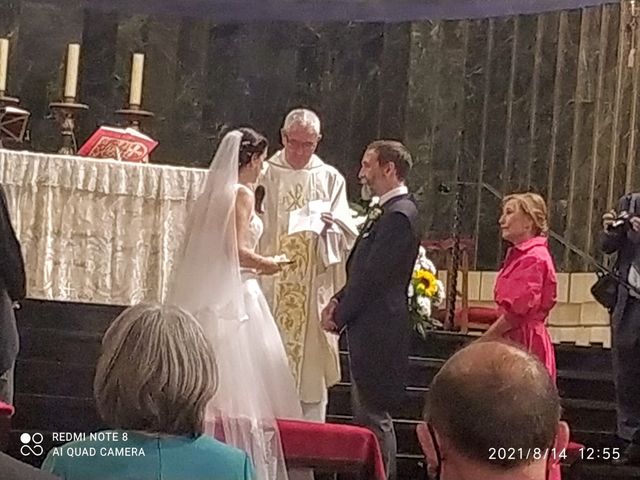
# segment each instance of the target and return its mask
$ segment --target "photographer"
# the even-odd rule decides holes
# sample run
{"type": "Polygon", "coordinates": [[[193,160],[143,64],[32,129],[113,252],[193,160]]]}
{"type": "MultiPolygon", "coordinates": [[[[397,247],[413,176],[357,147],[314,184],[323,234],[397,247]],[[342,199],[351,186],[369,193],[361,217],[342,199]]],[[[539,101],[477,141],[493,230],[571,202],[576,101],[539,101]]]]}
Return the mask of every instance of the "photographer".
{"type": "Polygon", "coordinates": [[[640,464],[640,193],[625,195],[620,199],[617,212],[611,211],[603,215],[603,231],[600,237],[600,247],[605,254],[617,254],[614,269],[619,279],[629,285],[618,284],[616,301],[611,314],[613,371],[616,390],[617,436],[630,443],[619,460],[614,463],[621,464],[640,464]]]}

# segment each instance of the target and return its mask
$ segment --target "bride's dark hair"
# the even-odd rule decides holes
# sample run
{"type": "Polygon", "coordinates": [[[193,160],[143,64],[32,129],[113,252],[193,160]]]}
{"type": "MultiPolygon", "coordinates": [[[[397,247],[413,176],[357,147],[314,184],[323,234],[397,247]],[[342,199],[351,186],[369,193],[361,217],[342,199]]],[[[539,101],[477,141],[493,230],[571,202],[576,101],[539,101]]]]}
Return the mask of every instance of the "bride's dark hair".
{"type": "MultiPolygon", "coordinates": [[[[238,131],[242,133],[242,137],[239,152],[239,168],[241,168],[250,163],[250,162],[255,154],[261,154],[268,149],[268,140],[263,135],[248,127],[242,127],[237,129],[238,131]]],[[[263,203],[265,195],[265,189],[262,185],[258,185],[255,192],[255,211],[261,214],[264,213],[263,207],[263,203]]]]}
{"type": "Polygon", "coordinates": [[[241,168],[248,164],[252,159],[253,155],[257,154],[261,154],[268,149],[268,141],[263,135],[248,127],[243,127],[236,129],[243,134],[242,135],[239,152],[239,168],[241,168]]]}

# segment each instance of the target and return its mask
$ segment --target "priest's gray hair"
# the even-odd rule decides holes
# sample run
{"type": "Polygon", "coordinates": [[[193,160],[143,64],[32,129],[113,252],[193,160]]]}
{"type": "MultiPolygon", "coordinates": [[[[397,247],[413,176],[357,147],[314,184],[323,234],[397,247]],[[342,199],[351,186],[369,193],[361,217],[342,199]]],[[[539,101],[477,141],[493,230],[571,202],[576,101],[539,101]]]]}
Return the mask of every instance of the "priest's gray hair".
{"type": "Polygon", "coordinates": [[[213,351],[201,327],[191,314],[179,307],[150,304],[139,304],[125,310],[110,326],[103,337],[101,357],[98,361],[94,382],[94,394],[98,411],[104,422],[111,428],[177,435],[194,436],[204,433],[205,409],[217,389],[218,375],[213,351]]]}
{"type": "Polygon", "coordinates": [[[282,130],[286,132],[294,125],[300,125],[312,129],[317,135],[321,135],[321,123],[317,114],[311,110],[302,108],[296,109],[289,112],[285,118],[282,130]]]}

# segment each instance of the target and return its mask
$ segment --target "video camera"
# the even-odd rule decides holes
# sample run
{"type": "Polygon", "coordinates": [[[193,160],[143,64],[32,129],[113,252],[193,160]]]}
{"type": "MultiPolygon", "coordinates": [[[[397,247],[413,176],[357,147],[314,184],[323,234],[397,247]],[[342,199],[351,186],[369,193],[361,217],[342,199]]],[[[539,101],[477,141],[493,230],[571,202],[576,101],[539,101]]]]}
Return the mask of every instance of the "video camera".
{"type": "Polygon", "coordinates": [[[628,230],[631,226],[630,221],[632,218],[638,216],[627,212],[623,211],[615,218],[612,224],[607,227],[607,231],[612,232],[623,232],[628,230]]]}

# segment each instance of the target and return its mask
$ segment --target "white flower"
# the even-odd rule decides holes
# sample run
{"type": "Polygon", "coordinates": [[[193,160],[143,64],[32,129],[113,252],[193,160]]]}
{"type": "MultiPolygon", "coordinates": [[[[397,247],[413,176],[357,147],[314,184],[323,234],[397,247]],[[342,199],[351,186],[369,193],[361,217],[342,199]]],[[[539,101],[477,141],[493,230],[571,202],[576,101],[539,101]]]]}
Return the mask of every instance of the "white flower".
{"type": "Polygon", "coordinates": [[[430,317],[431,313],[431,302],[427,297],[423,296],[419,296],[416,301],[417,303],[417,307],[418,313],[422,316],[426,317],[430,317]]]}
{"type": "Polygon", "coordinates": [[[414,288],[412,284],[412,283],[409,284],[408,293],[408,297],[411,298],[414,296],[414,288]]]}
{"type": "Polygon", "coordinates": [[[378,206],[374,206],[374,207],[370,209],[368,214],[367,217],[370,221],[374,222],[382,216],[383,212],[382,208],[378,206]]]}
{"type": "Polygon", "coordinates": [[[437,270],[435,266],[432,261],[425,257],[420,261],[420,263],[421,267],[426,270],[435,275],[437,274],[437,270]]]}
{"type": "Polygon", "coordinates": [[[373,207],[378,205],[380,200],[381,199],[377,196],[373,196],[370,201],[369,206],[369,208],[373,208],[373,207]]]}
{"type": "Polygon", "coordinates": [[[418,254],[416,260],[414,270],[415,271],[422,269],[426,270],[435,275],[437,275],[437,270],[434,264],[427,256],[424,247],[420,246],[418,254]]]}

